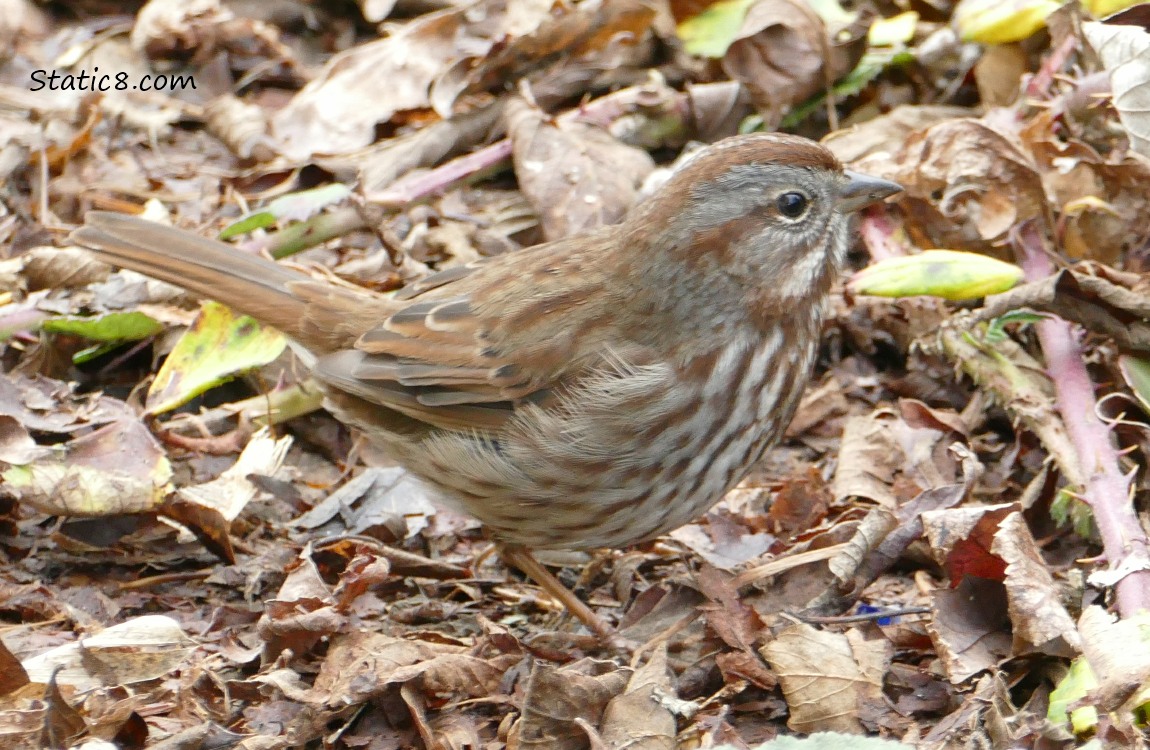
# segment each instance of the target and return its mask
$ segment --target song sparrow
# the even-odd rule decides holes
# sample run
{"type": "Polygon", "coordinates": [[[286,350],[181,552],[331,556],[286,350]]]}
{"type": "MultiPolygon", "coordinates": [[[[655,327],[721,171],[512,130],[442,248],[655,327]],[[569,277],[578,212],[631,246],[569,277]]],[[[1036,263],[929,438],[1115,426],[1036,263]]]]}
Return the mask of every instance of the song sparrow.
{"type": "Polygon", "coordinates": [[[668,532],[702,514],[740,480],[791,420],[815,359],[825,300],[847,250],[849,213],[899,191],[895,183],[846,171],[827,149],[804,138],[777,133],[731,137],[700,151],[621,224],[440,272],[387,296],[340,287],[183,231],[123,215],[93,211],[71,238],[109,263],[136,270],[222,302],[284,332],[317,356],[312,373],[324,385],[330,410],[483,524],[506,545],[507,556],[602,633],[606,626],[546,572],[525,548],[590,548],[624,546],[668,532]]]}

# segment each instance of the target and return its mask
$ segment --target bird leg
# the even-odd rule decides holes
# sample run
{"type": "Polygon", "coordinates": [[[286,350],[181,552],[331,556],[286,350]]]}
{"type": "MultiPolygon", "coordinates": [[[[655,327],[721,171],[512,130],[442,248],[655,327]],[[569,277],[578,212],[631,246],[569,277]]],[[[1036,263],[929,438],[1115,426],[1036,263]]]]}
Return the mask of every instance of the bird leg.
{"type": "Polygon", "coordinates": [[[543,566],[527,548],[519,545],[501,544],[499,548],[500,555],[505,562],[523,572],[553,598],[562,604],[565,608],[585,625],[605,643],[614,647],[619,641],[618,633],[543,566]]]}

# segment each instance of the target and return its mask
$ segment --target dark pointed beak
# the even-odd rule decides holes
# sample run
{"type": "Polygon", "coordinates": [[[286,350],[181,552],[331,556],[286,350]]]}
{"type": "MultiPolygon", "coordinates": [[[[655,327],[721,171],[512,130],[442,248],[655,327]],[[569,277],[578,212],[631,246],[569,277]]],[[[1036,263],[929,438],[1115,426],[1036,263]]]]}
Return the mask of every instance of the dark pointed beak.
{"type": "Polygon", "coordinates": [[[853,212],[882,200],[887,197],[902,191],[902,187],[895,182],[847,170],[843,171],[848,180],[840,190],[837,205],[840,212],[847,213],[853,212]]]}

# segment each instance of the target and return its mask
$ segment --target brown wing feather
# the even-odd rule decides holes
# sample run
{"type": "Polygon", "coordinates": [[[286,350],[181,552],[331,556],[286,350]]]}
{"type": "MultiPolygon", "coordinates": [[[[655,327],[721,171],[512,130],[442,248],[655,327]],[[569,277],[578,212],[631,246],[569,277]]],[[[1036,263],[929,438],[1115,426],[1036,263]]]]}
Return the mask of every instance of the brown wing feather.
{"type": "MultiPolygon", "coordinates": [[[[552,333],[571,326],[570,316],[587,315],[578,300],[602,283],[605,264],[596,253],[586,264],[580,250],[587,245],[562,241],[433,275],[394,296],[392,300],[405,303],[357,339],[354,351],[344,351],[322,358],[314,370],[318,378],[350,394],[434,426],[449,429],[496,429],[513,416],[518,402],[546,402],[554,389],[601,362],[602,351],[573,351],[569,341],[552,333]],[[508,321],[507,269],[533,282],[517,288],[530,290],[529,299],[513,300],[514,321],[508,321]]],[[[604,321],[586,319],[586,326],[602,326],[604,321]]]]}

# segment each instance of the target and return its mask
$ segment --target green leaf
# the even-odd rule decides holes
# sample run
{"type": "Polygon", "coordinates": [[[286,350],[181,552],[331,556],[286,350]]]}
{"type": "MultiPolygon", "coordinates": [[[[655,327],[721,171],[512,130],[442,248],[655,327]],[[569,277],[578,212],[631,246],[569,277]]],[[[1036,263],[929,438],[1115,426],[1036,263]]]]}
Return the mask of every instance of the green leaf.
{"type": "Polygon", "coordinates": [[[156,335],[164,330],[163,324],[141,312],[117,312],[89,317],[59,317],[44,321],[42,325],[43,329],[52,333],[72,335],[103,342],[118,342],[140,340],[156,335]]]}
{"type": "Polygon", "coordinates": [[[233,223],[220,232],[218,236],[219,240],[225,240],[260,229],[266,229],[276,225],[276,216],[269,211],[261,211],[246,216],[233,223]]]}
{"type": "Polygon", "coordinates": [[[1045,319],[1043,315],[1022,310],[1015,310],[993,319],[988,325],[986,330],[985,339],[988,343],[998,343],[1006,338],[1005,326],[1014,323],[1029,324],[1039,322],[1045,319]]]}
{"type": "Polygon", "coordinates": [[[265,209],[245,216],[230,225],[220,232],[219,239],[224,240],[260,229],[266,229],[274,226],[281,221],[302,221],[317,213],[325,207],[345,200],[351,193],[351,189],[341,183],[333,183],[312,189],[300,191],[284,195],[271,201],[265,209]]]}
{"type": "Polygon", "coordinates": [[[286,338],[276,330],[263,327],[249,316],[238,316],[225,306],[208,301],[191,327],[182,336],[158,373],[148,393],[146,404],[149,413],[154,414],[170,410],[243,372],[266,364],[277,358],[286,346],[286,338]]]}
{"type": "Polygon", "coordinates": [[[1084,539],[1091,539],[1096,536],[1093,515],[1089,505],[1064,488],[1058,491],[1051,503],[1050,514],[1057,524],[1062,525],[1070,523],[1078,536],[1084,539]]]}
{"type": "Polygon", "coordinates": [[[1140,358],[1122,354],[1119,358],[1119,367],[1127,384],[1144,409],[1150,414],[1150,360],[1140,358]]]}

